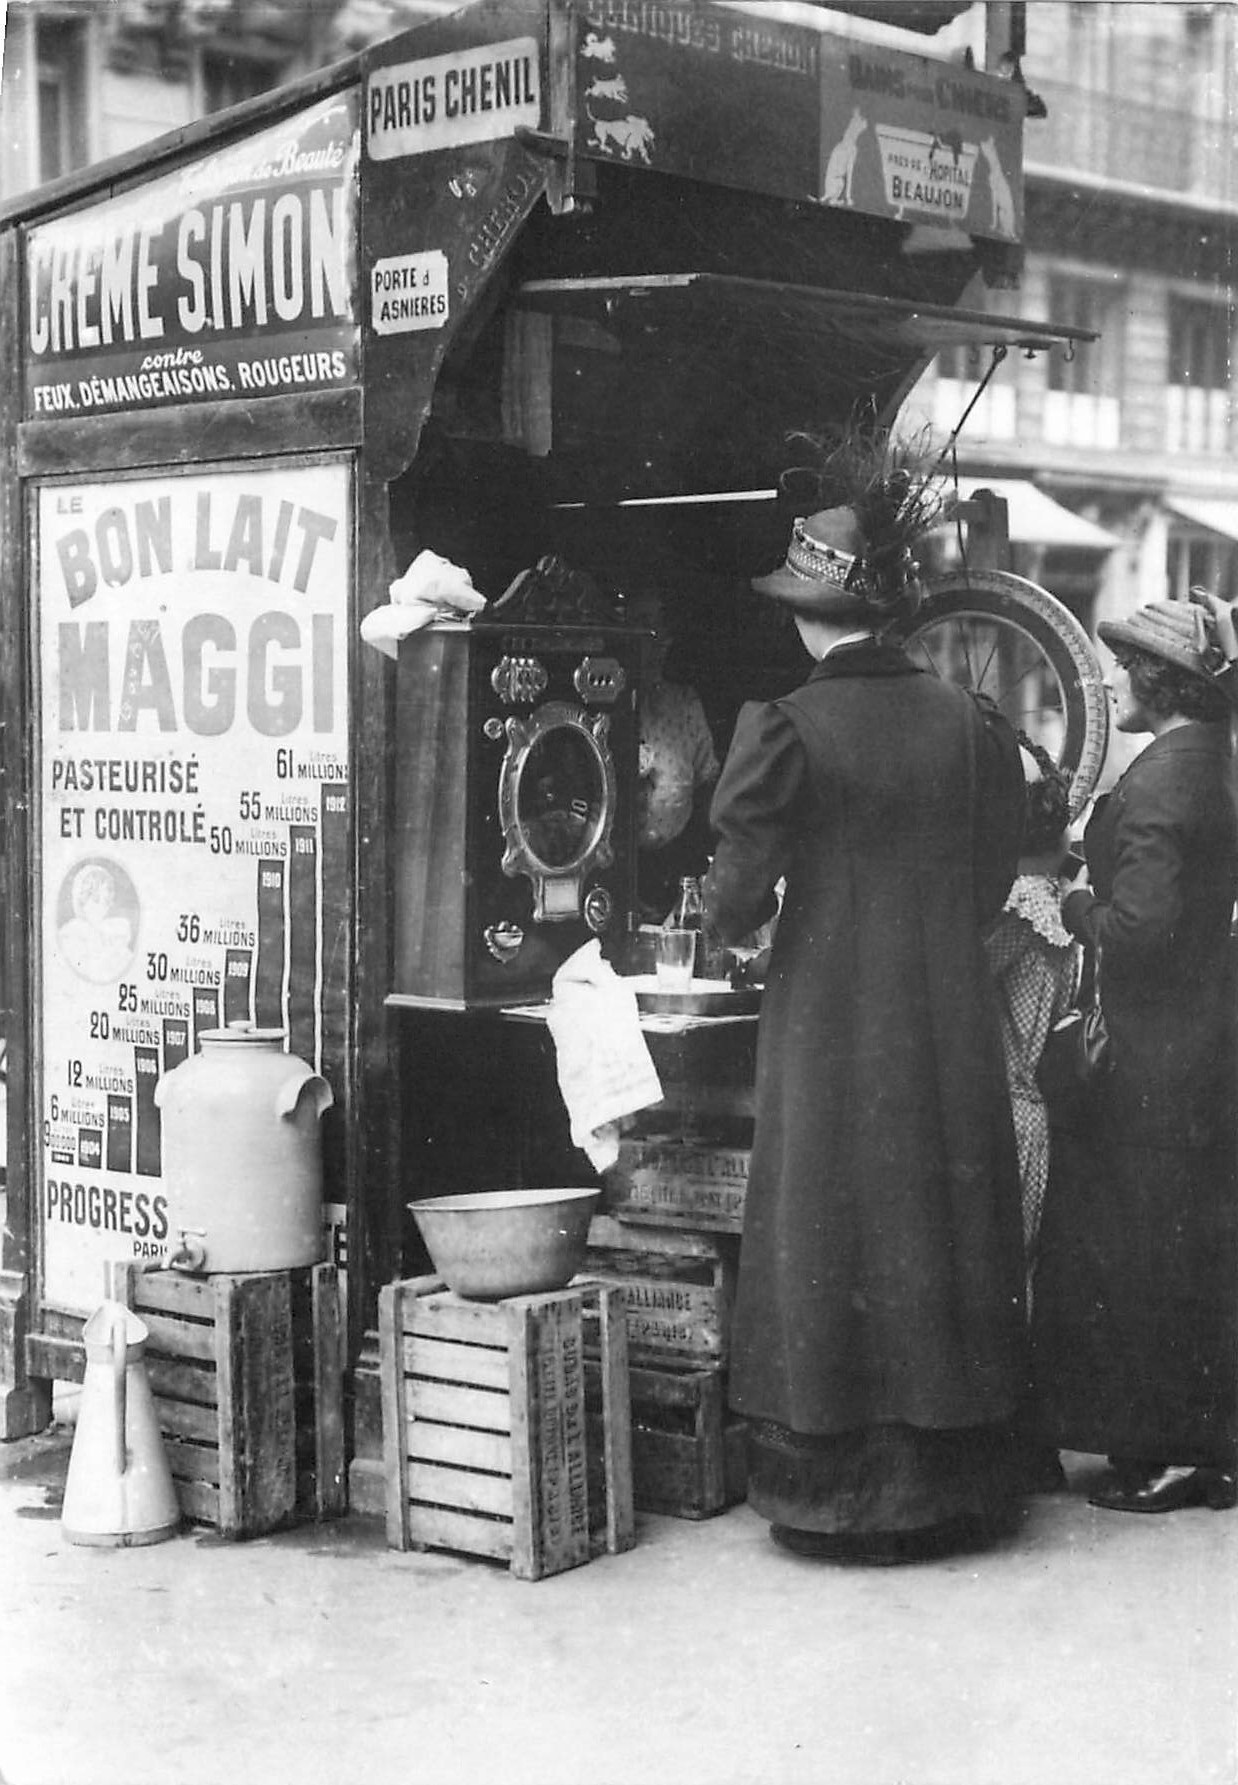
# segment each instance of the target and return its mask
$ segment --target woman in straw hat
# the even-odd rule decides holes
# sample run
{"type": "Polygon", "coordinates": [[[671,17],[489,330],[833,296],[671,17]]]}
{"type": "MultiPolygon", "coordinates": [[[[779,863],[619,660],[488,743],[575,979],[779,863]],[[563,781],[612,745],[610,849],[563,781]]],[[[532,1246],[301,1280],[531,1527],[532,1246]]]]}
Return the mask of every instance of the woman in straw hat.
{"type": "Polygon", "coordinates": [[[733,1335],[731,1402],[749,1423],[749,1498],[780,1543],[799,1552],[874,1563],[907,1560],[987,1535],[1018,1502],[1007,1429],[1025,1384],[1022,1233],[1015,1139],[980,931],[1001,907],[1016,870],[1024,796],[1018,744],[1006,722],[881,638],[882,625],[919,599],[909,544],[924,513],[914,481],[878,474],[849,501],[796,522],[785,566],[752,586],[788,608],[814,663],[805,685],[785,698],[743,707],[711,809],[718,847],[706,885],[707,919],[731,942],[773,915],[777,882],[786,884],[765,987],[759,1033],[755,1126],[733,1335]]]}
{"type": "Polygon", "coordinates": [[[1097,628],[1117,659],[1112,681],[1117,729],[1153,736],[1106,799],[1098,802],[1084,837],[1088,872],[1064,900],[1064,923],[1099,957],[1101,999],[1111,1040],[1108,1066],[1081,1127],[1054,1132],[1031,1329],[1042,1435],[1058,1446],[1109,1456],[1110,1472],[1091,1496],[1093,1505],[1128,1512],[1165,1513],[1188,1506],[1229,1507],[1235,1503],[1235,1363],[1238,1344],[1238,1217],[1234,1179],[1235,1103],[1230,929],[1238,878],[1238,835],[1231,796],[1224,640],[1229,633],[1199,605],[1167,601],[1097,628]]]}

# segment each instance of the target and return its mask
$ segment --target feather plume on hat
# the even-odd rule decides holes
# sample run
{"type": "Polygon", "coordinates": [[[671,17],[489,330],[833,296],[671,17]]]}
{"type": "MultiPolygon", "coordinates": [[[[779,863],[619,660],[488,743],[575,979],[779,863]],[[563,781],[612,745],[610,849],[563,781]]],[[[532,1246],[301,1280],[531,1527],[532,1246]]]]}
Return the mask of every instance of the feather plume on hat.
{"type": "MultiPolygon", "coordinates": [[[[921,599],[915,546],[942,513],[946,486],[935,470],[937,461],[925,432],[898,439],[869,419],[821,435],[801,431],[791,436],[791,444],[799,449],[800,461],[783,474],[781,488],[798,503],[833,515],[845,509],[855,525],[854,561],[844,583],[854,611],[864,611],[878,624],[913,611],[921,599]]],[[[802,607],[811,605],[808,590],[796,590],[785,574],[777,573],[756,586],[802,607]]],[[[794,552],[788,557],[788,569],[798,569],[802,584],[812,562],[793,562],[794,552]]],[[[814,514],[796,525],[812,539],[814,514]]]]}

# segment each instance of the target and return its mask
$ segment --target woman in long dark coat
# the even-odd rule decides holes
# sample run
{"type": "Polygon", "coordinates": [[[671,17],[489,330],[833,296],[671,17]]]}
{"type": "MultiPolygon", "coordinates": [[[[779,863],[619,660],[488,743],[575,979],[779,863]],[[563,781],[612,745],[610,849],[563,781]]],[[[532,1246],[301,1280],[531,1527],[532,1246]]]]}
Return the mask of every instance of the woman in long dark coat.
{"type": "Polygon", "coordinates": [[[753,585],[789,605],[816,664],[803,687],[786,698],[743,708],[710,812],[718,843],[706,890],[707,919],[732,942],[772,914],[776,883],[786,880],[760,1014],[755,1123],[733,1340],[730,1400],[749,1422],[749,1498],[789,1548],[881,1561],[939,1548],[1010,1509],[1015,1489],[1005,1431],[1024,1387],[1023,1268],[1017,1153],[980,929],[999,911],[1016,869],[1025,790],[1016,739],[1003,721],[872,634],[877,615],[853,569],[865,546],[849,510],[834,509],[797,523],[786,567],[753,585]]]}
{"type": "Polygon", "coordinates": [[[1111,1475],[1092,1496],[1094,1504],[1116,1510],[1167,1512],[1186,1505],[1233,1505],[1238,1345],[1238,1206],[1235,1199],[1234,993],[1230,933],[1238,871],[1238,842],[1229,786],[1228,702],[1213,681],[1213,656],[1198,607],[1161,603],[1098,629],[1119,660],[1113,678],[1118,730],[1154,734],[1086,827],[1085,850],[1091,885],[1068,893],[1062,913],[1069,930],[1099,952],[1101,1000],[1111,1038],[1110,1063],[1080,1130],[1054,1130],[1033,1319],[1033,1355],[1043,1436],[1058,1446],[1110,1456],[1111,1475]]]}

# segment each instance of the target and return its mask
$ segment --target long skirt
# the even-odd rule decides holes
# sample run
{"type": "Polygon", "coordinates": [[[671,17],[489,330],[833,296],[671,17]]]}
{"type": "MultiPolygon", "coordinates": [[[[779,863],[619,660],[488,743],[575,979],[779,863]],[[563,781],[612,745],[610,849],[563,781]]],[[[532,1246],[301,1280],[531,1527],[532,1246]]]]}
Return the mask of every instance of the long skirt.
{"type": "Polygon", "coordinates": [[[749,1502],[773,1525],[865,1543],[872,1538],[923,1535],[964,1525],[995,1531],[1007,1523],[1019,1504],[1020,1484],[1008,1426],[941,1430],[922,1429],[896,1422],[830,1435],[801,1435],[768,1421],[754,1421],[748,1428],[749,1502]]]}
{"type": "Polygon", "coordinates": [[[1233,1467],[1238,1406],[1238,1216],[1231,1151],[1124,1145],[1104,1126],[1087,1134],[1055,1129],[1036,1271],[1032,1323],[1032,1362],[1038,1423],[1042,1438],[1056,1446],[1097,1454],[1184,1465],[1233,1467]]]}

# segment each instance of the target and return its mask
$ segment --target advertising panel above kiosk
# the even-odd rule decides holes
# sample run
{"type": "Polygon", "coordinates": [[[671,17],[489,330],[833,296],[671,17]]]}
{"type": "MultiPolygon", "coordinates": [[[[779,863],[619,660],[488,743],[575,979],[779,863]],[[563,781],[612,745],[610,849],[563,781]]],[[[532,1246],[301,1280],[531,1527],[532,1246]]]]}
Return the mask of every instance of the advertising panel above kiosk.
{"type": "Polygon", "coordinates": [[[770,18],[706,6],[691,8],[609,6],[589,9],[576,20],[577,152],[591,157],[903,221],[954,225],[975,236],[1017,241],[1022,233],[1022,91],[992,74],[770,18]]]}
{"type": "Polygon", "coordinates": [[[307,392],[356,384],[359,373],[355,279],[359,143],[358,108],[354,89],[132,191],[32,228],[27,238],[28,340],[24,408],[28,418],[74,418],[142,408],[307,392]]]}

